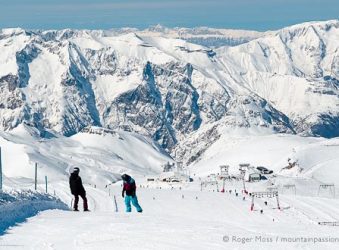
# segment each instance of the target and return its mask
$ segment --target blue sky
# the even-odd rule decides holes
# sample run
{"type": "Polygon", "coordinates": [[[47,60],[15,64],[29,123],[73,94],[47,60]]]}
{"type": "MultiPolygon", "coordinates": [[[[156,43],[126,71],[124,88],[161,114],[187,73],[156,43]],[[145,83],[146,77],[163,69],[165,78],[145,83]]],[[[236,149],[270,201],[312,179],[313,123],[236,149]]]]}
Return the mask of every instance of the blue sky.
{"type": "Polygon", "coordinates": [[[69,28],[104,29],[124,27],[132,27],[143,28],[158,24],[170,27],[189,27],[206,26],[220,28],[235,28],[261,30],[276,29],[290,25],[307,21],[337,19],[339,18],[339,0],[98,0],[94,1],[81,0],[0,0],[0,28],[13,27],[19,27],[31,29],[54,29],[69,28]]]}

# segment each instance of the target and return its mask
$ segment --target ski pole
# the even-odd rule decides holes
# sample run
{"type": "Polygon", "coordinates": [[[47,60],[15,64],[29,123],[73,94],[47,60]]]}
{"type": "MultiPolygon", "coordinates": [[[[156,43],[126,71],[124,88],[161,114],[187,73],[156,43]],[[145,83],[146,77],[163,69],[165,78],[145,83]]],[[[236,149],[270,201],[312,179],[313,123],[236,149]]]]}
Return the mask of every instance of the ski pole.
{"type": "Polygon", "coordinates": [[[114,196],[114,200],[115,208],[115,212],[118,212],[118,208],[115,194],[114,196]]]}

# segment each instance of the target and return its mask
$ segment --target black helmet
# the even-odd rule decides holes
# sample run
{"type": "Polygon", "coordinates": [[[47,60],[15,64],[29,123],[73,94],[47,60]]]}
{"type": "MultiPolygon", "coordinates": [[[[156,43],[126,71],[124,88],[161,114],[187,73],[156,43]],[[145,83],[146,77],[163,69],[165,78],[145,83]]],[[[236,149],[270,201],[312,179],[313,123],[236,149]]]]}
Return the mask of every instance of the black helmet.
{"type": "Polygon", "coordinates": [[[124,174],[121,176],[122,180],[127,181],[129,181],[131,177],[129,175],[125,174],[124,174]]]}

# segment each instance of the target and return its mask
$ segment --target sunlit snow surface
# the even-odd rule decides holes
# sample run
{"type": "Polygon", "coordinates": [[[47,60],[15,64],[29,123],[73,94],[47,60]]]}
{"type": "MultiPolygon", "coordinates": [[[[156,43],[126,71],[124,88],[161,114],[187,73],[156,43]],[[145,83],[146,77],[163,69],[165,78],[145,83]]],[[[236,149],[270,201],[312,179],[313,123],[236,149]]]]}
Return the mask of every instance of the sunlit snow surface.
{"type": "Polygon", "coordinates": [[[3,149],[5,188],[33,188],[33,162],[40,161],[38,189],[44,190],[43,176],[48,174],[50,181],[49,190],[61,198],[66,205],[71,206],[72,198],[69,192],[68,182],[68,166],[75,165],[80,167],[89,201],[91,213],[64,211],[45,211],[21,224],[8,230],[0,239],[1,249],[88,249],[250,249],[254,247],[261,249],[336,249],[338,243],[309,243],[281,242],[286,238],[290,240],[302,237],[333,239],[338,236],[338,227],[317,225],[321,222],[334,222],[339,220],[339,200],[327,190],[323,190],[318,194],[319,185],[323,183],[333,183],[338,186],[338,139],[307,138],[290,135],[271,135],[264,131],[233,130],[229,131],[207,151],[200,162],[190,167],[190,172],[195,182],[188,184],[177,184],[145,183],[145,176],[155,176],[161,172],[160,165],[169,160],[153,145],[143,137],[127,133],[121,133],[101,135],[82,133],[70,138],[60,137],[39,142],[31,136],[34,131],[27,127],[23,126],[11,133],[2,133],[1,144],[3,149]],[[262,165],[274,170],[278,177],[255,184],[246,184],[249,191],[264,191],[274,183],[278,186],[281,210],[277,209],[276,199],[256,199],[254,211],[250,211],[250,197],[241,193],[242,182],[227,182],[225,186],[226,193],[217,192],[216,186],[208,186],[201,191],[199,178],[204,179],[208,173],[218,173],[220,164],[229,164],[231,173],[237,174],[238,163],[248,163],[255,165],[262,165]],[[142,214],[135,213],[126,214],[121,196],[121,182],[106,186],[116,179],[124,170],[135,176],[138,186],[137,192],[140,203],[144,210],[142,214]],[[280,171],[287,163],[288,158],[298,161],[304,171],[280,171]],[[287,184],[296,184],[296,192],[282,188],[287,184]],[[113,195],[117,199],[118,213],[115,209],[113,195]],[[245,239],[252,242],[242,243],[245,239]]]}

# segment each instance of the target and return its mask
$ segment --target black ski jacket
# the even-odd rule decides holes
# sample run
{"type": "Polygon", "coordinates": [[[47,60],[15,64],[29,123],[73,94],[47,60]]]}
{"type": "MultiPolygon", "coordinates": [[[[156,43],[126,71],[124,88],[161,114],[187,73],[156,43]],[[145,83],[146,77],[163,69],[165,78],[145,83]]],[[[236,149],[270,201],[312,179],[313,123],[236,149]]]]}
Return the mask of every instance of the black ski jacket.
{"type": "Polygon", "coordinates": [[[74,195],[81,195],[86,193],[86,192],[82,184],[82,182],[81,178],[78,174],[74,173],[72,173],[69,179],[69,181],[71,192],[74,195]]]}

